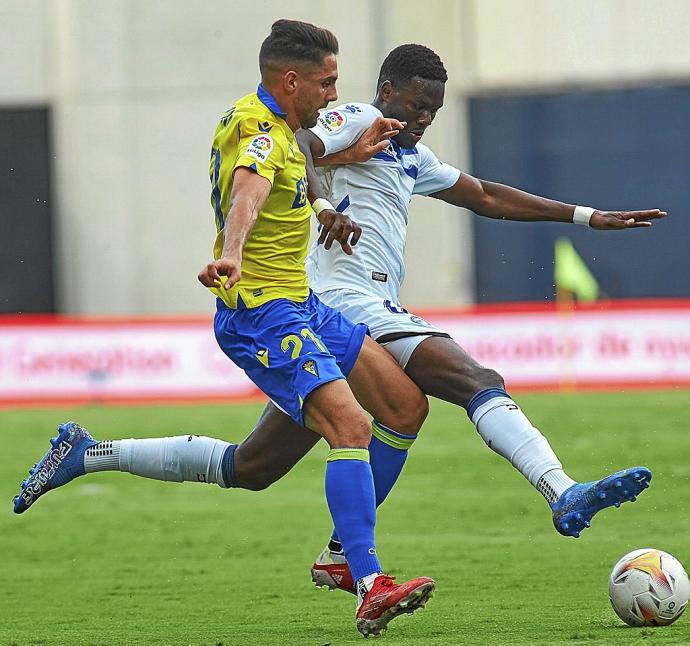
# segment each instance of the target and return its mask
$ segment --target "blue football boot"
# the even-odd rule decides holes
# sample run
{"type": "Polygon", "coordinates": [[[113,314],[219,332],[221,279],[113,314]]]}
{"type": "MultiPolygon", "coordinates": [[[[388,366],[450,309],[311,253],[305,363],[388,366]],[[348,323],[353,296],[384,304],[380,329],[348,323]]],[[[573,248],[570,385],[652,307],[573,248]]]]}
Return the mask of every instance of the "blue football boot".
{"type": "Polygon", "coordinates": [[[38,463],[29,470],[29,477],[21,482],[21,492],[14,498],[14,512],[19,514],[25,511],[42,495],[49,491],[65,484],[77,477],[85,474],[84,461],[85,450],[98,443],[87,431],[74,422],[68,422],[58,427],[59,435],[50,439],[51,447],[38,463]]]}
{"type": "Polygon", "coordinates": [[[582,530],[590,526],[591,519],[598,512],[608,507],[618,507],[625,501],[635,501],[637,496],[649,486],[652,475],[649,469],[639,466],[617,472],[600,480],[586,483],[576,483],[566,490],[555,502],[550,505],[553,512],[553,522],[557,531],[563,535],[577,538],[582,530]]]}

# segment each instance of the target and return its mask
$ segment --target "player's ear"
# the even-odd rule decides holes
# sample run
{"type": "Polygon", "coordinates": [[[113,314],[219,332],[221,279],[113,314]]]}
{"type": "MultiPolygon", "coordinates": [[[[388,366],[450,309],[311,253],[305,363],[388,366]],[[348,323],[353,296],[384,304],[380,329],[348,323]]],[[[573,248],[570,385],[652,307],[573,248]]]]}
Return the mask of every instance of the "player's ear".
{"type": "Polygon", "coordinates": [[[284,73],[282,78],[283,82],[283,88],[286,93],[291,94],[295,92],[297,88],[297,79],[298,75],[296,71],[292,70],[289,70],[284,73]]]}
{"type": "Polygon", "coordinates": [[[379,94],[381,98],[385,101],[389,101],[394,92],[393,86],[389,80],[385,80],[381,85],[379,90],[379,94]]]}

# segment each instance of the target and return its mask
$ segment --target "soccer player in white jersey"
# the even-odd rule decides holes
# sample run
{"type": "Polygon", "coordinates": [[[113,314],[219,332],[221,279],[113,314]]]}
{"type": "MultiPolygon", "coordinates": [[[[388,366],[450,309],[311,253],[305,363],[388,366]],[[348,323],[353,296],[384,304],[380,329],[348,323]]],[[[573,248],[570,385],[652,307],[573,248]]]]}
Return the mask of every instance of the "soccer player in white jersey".
{"type": "MultiPolygon", "coordinates": [[[[307,262],[310,284],[321,300],[344,313],[352,321],[366,323],[371,333],[395,358],[423,392],[464,408],[488,447],[512,463],[550,504],[556,529],[563,535],[578,537],[598,510],[633,499],[648,486],[652,473],[642,466],[620,471],[598,481],[580,484],[569,477],[544,436],[533,425],[506,391],[502,377],[495,371],[480,365],[447,334],[399,305],[399,294],[404,275],[404,253],[409,203],[413,194],[428,195],[487,217],[518,221],[548,221],[585,224],[596,229],[626,229],[650,226],[651,220],[665,216],[662,211],[606,212],[541,198],[507,186],[478,179],[438,160],[431,150],[419,141],[443,104],[447,73],[440,58],[425,46],[410,44],[392,50],[382,65],[373,103],[348,103],[322,113],[315,128],[297,134],[302,148],[310,150],[320,171],[310,182],[321,181],[336,209],[350,215],[363,230],[354,255],[346,255],[339,247],[315,243],[307,262]],[[347,151],[379,116],[406,122],[406,127],[372,158],[351,164],[352,150],[347,151]]],[[[352,591],[348,569],[335,533],[312,570],[315,583],[352,591]]],[[[395,442],[383,437],[399,455],[387,462],[388,484],[391,488],[402,468],[411,441],[401,438],[395,442]]],[[[377,503],[381,503],[388,491],[377,491],[377,503]]]]}

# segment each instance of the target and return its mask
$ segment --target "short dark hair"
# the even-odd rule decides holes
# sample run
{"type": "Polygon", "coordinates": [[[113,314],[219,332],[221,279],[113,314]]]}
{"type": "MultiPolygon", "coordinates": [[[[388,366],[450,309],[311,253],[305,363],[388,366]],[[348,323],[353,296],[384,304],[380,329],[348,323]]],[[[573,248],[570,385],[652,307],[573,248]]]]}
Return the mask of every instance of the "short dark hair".
{"type": "Polygon", "coordinates": [[[270,35],[262,42],[258,59],[262,75],[269,64],[281,61],[292,61],[313,63],[319,65],[327,54],[338,54],[339,47],[337,39],[334,34],[325,28],[321,28],[309,23],[293,20],[281,19],[272,24],[270,35]]]}
{"type": "Polygon", "coordinates": [[[377,84],[377,90],[379,90],[383,82],[388,80],[394,85],[403,85],[411,81],[414,76],[427,80],[446,82],[448,78],[447,72],[439,56],[432,50],[422,45],[416,44],[404,44],[393,49],[387,56],[382,64],[377,84]]]}

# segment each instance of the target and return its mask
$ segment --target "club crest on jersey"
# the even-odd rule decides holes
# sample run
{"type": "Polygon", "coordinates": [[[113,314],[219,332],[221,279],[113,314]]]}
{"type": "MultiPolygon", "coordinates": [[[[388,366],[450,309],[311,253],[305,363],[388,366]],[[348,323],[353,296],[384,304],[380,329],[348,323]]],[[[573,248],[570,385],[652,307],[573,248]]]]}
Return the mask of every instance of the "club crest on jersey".
{"type": "Polygon", "coordinates": [[[263,134],[254,138],[247,149],[246,154],[257,159],[259,162],[266,162],[274,147],[273,139],[267,134],[263,134]]]}
{"type": "Polygon", "coordinates": [[[319,116],[318,121],[327,132],[334,132],[346,124],[346,115],[338,111],[333,111],[325,112],[319,116]]]}
{"type": "Polygon", "coordinates": [[[319,374],[316,362],[312,359],[308,359],[301,367],[307,372],[318,378],[319,374]]]}

